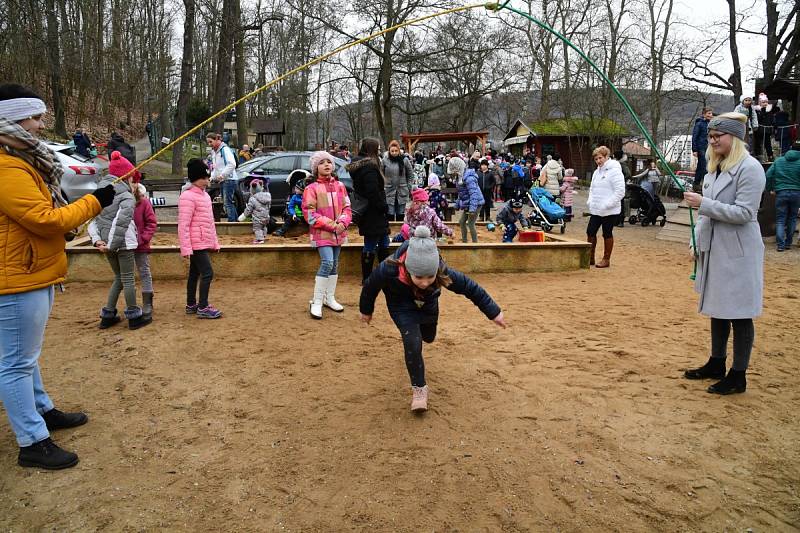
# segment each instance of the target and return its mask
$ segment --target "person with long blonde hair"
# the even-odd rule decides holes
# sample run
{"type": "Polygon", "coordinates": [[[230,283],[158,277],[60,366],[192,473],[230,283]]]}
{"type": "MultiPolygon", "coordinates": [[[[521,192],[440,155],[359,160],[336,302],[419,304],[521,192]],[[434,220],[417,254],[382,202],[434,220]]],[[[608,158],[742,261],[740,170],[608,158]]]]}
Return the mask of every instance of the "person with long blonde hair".
{"type": "Polygon", "coordinates": [[[747,116],[737,113],[727,113],[713,118],[708,125],[709,145],[706,154],[708,170],[703,182],[702,193],[684,192],[684,198],[691,207],[698,208],[699,214],[696,227],[697,270],[695,289],[699,296],[699,313],[711,317],[711,352],[709,360],[702,367],[688,370],[684,374],[687,379],[722,379],[708,388],[708,392],[723,395],[746,392],[746,375],[754,340],[754,318],[761,314],[762,306],[764,244],[762,240],[757,215],[765,185],[765,173],[760,163],[749,154],[746,143],[747,116]],[[733,330],[733,366],[726,375],[726,352],[731,326],[733,330]]]}

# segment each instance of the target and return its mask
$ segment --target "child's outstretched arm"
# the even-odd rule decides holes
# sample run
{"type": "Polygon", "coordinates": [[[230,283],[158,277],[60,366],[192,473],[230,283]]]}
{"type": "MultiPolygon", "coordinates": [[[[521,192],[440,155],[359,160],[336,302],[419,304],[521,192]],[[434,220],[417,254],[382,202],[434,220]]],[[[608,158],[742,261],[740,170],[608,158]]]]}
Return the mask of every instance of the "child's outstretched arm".
{"type": "Polygon", "coordinates": [[[462,294],[472,301],[487,317],[501,327],[507,327],[502,311],[495,301],[491,297],[479,284],[461,272],[448,267],[445,272],[453,282],[446,288],[457,294],[462,294]]]}
{"type": "Polygon", "coordinates": [[[387,271],[391,268],[396,268],[382,262],[371,274],[364,283],[361,292],[359,304],[359,308],[361,316],[361,320],[368,324],[371,320],[374,310],[376,298],[387,282],[389,278],[387,271]]]}
{"type": "Polygon", "coordinates": [[[443,222],[436,213],[432,209],[431,218],[431,222],[435,229],[438,234],[442,235],[453,236],[453,230],[443,223],[443,222]]]}

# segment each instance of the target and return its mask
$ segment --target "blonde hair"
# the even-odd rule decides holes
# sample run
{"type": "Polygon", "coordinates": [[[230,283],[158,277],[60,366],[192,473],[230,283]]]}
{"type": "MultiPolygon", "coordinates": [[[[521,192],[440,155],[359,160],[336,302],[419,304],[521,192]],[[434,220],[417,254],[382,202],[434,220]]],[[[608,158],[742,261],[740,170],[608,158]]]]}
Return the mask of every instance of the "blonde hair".
{"type": "Polygon", "coordinates": [[[592,158],[597,157],[595,156],[601,155],[604,157],[609,157],[611,153],[610,149],[608,147],[604,146],[599,146],[593,150],[592,154],[592,158]]]}
{"type": "MultiPolygon", "coordinates": [[[[731,148],[728,154],[723,156],[716,153],[710,144],[706,151],[707,173],[717,173],[726,172],[738,164],[749,155],[746,143],[737,137],[731,135],[732,139],[731,148]]],[[[746,123],[747,117],[739,113],[723,113],[719,117],[746,123]]]]}

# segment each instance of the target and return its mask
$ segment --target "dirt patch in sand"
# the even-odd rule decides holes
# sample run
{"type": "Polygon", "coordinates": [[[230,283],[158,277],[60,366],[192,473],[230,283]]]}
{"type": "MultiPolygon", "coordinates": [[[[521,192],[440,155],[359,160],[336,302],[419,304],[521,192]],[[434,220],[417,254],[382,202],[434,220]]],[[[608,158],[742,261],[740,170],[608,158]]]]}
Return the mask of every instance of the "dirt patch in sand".
{"type": "MultiPolygon", "coordinates": [[[[178,282],[156,284],[155,324],[134,332],[120,326],[101,332],[95,328],[107,286],[69,283],[65,295],[58,294],[46,334],[42,363],[45,385],[61,409],[84,408],[92,418],[86,426],[56,433],[55,441],[81,455],[78,467],[48,474],[16,467],[16,445],[7,423],[0,423],[0,527],[5,530],[110,531],[419,531],[620,531],[731,530],[796,531],[800,518],[800,426],[797,421],[800,386],[797,376],[797,330],[800,251],[767,254],[765,316],[759,320],[747,394],[721,398],[705,393],[708,383],[682,380],[682,370],[706,360],[709,322],[696,314],[686,246],[654,241],[655,228],[628,227],[619,231],[611,269],[562,274],[483,275],[476,277],[502,305],[512,327],[498,330],[461,296],[444,294],[438,340],[425,348],[432,409],[422,417],[409,414],[410,391],[398,335],[380,299],[372,327],[357,321],[358,279],[343,275],[337,297],[347,307],[343,315],[327,312],[322,322],[308,319],[311,278],[272,278],[213,282],[210,300],[226,314],[221,321],[202,321],[183,314],[184,286],[178,282]]],[[[582,226],[572,225],[572,235],[580,238],[582,226]]]]}

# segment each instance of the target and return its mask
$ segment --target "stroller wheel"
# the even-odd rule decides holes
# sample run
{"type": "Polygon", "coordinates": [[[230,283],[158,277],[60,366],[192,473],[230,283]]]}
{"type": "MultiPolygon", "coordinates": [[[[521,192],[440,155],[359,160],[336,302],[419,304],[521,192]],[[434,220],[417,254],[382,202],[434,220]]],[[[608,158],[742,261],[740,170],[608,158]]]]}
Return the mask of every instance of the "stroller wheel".
{"type": "Polygon", "coordinates": [[[553,228],[549,223],[542,223],[542,229],[546,232],[551,232],[553,228]]]}
{"type": "Polygon", "coordinates": [[[628,220],[629,223],[633,225],[637,224],[638,223],[638,219],[636,215],[631,215],[628,220]]]}
{"type": "Polygon", "coordinates": [[[564,223],[562,223],[560,229],[560,233],[563,234],[565,233],[566,229],[566,224],[564,223]]]}
{"type": "Polygon", "coordinates": [[[641,225],[642,227],[646,227],[648,226],[650,222],[648,219],[645,218],[641,220],[641,225]]]}
{"type": "Polygon", "coordinates": [[[664,227],[666,223],[666,217],[663,217],[660,221],[659,223],[660,227],[664,227]]]}

